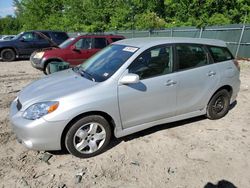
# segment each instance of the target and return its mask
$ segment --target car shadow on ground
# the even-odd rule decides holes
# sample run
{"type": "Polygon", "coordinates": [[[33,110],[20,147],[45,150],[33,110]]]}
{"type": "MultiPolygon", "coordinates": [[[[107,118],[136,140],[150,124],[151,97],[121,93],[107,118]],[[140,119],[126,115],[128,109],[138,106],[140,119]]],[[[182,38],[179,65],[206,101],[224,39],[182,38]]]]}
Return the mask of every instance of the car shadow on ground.
{"type": "MultiPolygon", "coordinates": [[[[110,144],[106,147],[102,153],[103,153],[115,147],[121,143],[122,141],[126,142],[142,137],[167,129],[169,129],[181,126],[187,126],[192,123],[201,121],[208,118],[204,115],[202,116],[200,116],[187,119],[174,122],[165,124],[160,124],[150,128],[134,133],[130,135],[119,138],[114,138],[116,137],[112,136],[110,144]]],[[[54,155],[61,155],[68,154],[68,153],[65,149],[61,151],[50,151],[48,152],[54,155]]],[[[229,110],[231,110],[237,105],[237,101],[234,101],[230,106],[229,110]]]]}
{"type": "Polygon", "coordinates": [[[216,184],[212,184],[214,183],[209,182],[203,187],[205,188],[237,188],[234,184],[226,180],[221,180],[216,184]]]}

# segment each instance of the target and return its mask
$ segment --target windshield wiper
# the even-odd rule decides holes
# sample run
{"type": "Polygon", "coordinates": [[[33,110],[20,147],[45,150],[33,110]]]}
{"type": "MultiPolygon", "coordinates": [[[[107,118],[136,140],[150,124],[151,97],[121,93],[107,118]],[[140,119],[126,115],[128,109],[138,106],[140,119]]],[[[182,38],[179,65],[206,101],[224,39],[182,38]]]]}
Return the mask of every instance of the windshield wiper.
{"type": "Polygon", "coordinates": [[[78,71],[82,76],[88,76],[86,77],[91,78],[89,79],[95,82],[95,80],[92,74],[89,73],[82,69],[82,68],[78,66],[73,68],[74,71],[78,71]]]}

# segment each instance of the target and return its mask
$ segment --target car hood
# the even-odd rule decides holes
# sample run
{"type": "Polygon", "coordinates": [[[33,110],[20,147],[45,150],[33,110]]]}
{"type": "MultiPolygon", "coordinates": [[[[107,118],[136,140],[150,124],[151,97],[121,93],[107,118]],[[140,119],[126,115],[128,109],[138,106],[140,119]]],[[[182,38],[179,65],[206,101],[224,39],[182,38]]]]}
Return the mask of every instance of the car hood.
{"type": "Polygon", "coordinates": [[[0,47],[3,46],[13,45],[13,44],[15,40],[0,40],[0,47]]]}
{"type": "Polygon", "coordinates": [[[24,109],[33,104],[39,102],[58,100],[60,98],[68,95],[74,93],[90,88],[96,85],[97,83],[87,79],[74,72],[72,69],[68,69],[68,70],[57,72],[53,74],[46,76],[43,78],[39,80],[33,82],[21,90],[18,96],[19,101],[21,102],[24,108],[22,109],[24,109]]]}

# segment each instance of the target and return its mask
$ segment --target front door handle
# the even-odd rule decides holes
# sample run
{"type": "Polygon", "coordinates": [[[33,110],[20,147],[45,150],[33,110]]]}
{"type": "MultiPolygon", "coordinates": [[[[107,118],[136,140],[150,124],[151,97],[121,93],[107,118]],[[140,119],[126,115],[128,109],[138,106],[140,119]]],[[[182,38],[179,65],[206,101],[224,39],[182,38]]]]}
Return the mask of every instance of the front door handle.
{"type": "Polygon", "coordinates": [[[212,71],[209,71],[207,74],[209,77],[217,75],[216,74],[216,72],[212,71]]]}
{"type": "Polygon", "coordinates": [[[173,80],[169,80],[167,81],[166,81],[165,85],[168,86],[172,86],[176,84],[177,84],[177,82],[173,80]]]}

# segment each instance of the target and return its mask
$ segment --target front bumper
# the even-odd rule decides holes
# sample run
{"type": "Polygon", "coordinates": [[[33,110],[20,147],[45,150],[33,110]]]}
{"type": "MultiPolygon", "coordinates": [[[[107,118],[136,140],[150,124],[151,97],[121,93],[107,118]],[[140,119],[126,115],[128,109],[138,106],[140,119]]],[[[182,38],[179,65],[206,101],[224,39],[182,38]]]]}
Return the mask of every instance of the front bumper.
{"type": "Polygon", "coordinates": [[[12,127],[13,130],[17,138],[18,142],[22,143],[25,146],[30,149],[37,150],[60,150],[61,148],[61,138],[63,130],[67,123],[66,121],[54,121],[56,122],[48,121],[44,120],[44,118],[40,118],[36,120],[28,120],[22,117],[23,111],[18,111],[17,106],[17,100],[14,100],[11,105],[10,112],[10,120],[12,127]]]}

